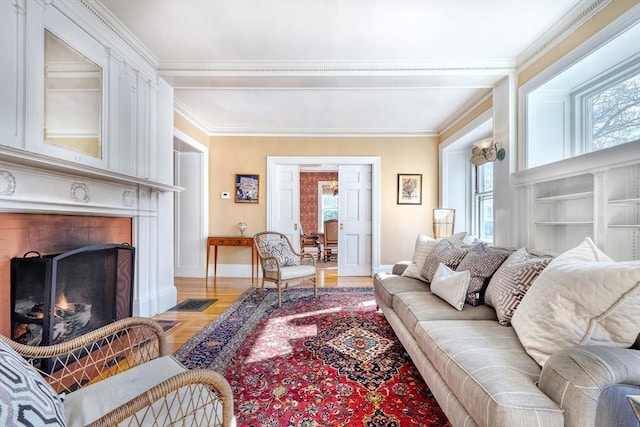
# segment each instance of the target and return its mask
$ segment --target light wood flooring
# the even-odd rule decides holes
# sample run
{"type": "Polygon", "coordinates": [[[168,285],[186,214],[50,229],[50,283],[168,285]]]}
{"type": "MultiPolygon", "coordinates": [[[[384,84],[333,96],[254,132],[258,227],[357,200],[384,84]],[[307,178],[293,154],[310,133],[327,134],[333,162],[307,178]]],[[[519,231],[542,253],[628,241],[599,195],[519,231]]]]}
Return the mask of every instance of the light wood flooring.
{"type": "MultiPolygon", "coordinates": [[[[175,277],[175,283],[178,293],[178,303],[190,298],[198,299],[211,298],[218,300],[202,312],[168,311],[154,316],[155,319],[180,321],[179,325],[170,330],[167,335],[168,351],[172,354],[227,308],[246,290],[252,286],[261,286],[261,279],[254,279],[253,284],[250,278],[233,278],[217,277],[215,281],[211,276],[205,285],[205,278],[181,278],[175,277]]],[[[372,277],[357,276],[339,277],[336,268],[323,269],[320,265],[317,272],[317,287],[337,287],[372,286],[372,277]]],[[[264,287],[274,286],[267,282],[264,287]]]]}

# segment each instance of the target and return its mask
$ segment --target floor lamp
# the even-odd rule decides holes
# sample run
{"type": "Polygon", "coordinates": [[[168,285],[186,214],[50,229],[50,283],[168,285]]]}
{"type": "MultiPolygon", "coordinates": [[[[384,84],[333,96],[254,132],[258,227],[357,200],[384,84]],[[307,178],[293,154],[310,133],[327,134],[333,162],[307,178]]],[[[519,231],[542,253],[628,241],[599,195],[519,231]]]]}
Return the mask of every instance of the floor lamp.
{"type": "Polygon", "coordinates": [[[433,209],[433,232],[434,238],[441,238],[450,236],[453,234],[455,221],[455,209],[433,209]]]}

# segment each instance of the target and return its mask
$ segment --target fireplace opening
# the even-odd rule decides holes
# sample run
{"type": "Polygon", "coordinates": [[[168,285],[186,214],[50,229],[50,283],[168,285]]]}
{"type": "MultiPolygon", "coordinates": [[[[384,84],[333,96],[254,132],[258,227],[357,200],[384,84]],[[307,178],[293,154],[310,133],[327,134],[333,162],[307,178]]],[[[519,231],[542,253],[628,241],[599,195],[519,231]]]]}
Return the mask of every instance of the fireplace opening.
{"type": "Polygon", "coordinates": [[[49,345],[63,342],[112,322],[132,315],[133,283],[134,277],[135,249],[129,245],[111,244],[103,244],[84,247],[60,254],[42,255],[34,251],[28,252],[22,257],[11,258],[11,312],[12,340],[31,345],[49,345]]]}

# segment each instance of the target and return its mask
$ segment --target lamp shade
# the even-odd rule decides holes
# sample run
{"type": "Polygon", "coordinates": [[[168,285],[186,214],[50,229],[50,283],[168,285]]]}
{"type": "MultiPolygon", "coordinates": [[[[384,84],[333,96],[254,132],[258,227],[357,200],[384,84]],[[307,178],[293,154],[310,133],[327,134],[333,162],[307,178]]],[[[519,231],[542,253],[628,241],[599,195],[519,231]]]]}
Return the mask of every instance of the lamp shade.
{"type": "Polygon", "coordinates": [[[450,236],[453,234],[455,222],[455,209],[446,209],[433,209],[433,232],[434,238],[441,238],[450,236]]]}

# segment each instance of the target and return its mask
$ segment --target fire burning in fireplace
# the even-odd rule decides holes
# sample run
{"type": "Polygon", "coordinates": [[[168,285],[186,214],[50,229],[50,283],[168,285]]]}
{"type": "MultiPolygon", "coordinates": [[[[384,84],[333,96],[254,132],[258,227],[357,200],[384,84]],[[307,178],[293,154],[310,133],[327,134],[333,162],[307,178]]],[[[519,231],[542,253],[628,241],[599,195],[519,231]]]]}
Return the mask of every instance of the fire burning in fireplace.
{"type": "MultiPolygon", "coordinates": [[[[75,336],[87,326],[91,319],[91,304],[83,303],[69,303],[65,295],[61,294],[58,298],[53,310],[53,342],[60,342],[75,336]]],[[[44,314],[44,302],[34,303],[30,300],[16,301],[16,306],[15,315],[17,320],[14,324],[13,339],[19,342],[31,345],[39,345],[42,339],[42,333],[44,314]]]]}
{"type": "Polygon", "coordinates": [[[105,325],[115,320],[131,316],[132,306],[135,251],[130,245],[105,244],[82,247],[62,254],[44,255],[31,251],[21,257],[11,258],[11,277],[12,337],[15,341],[32,345],[48,345],[60,343],[105,325]]]}

